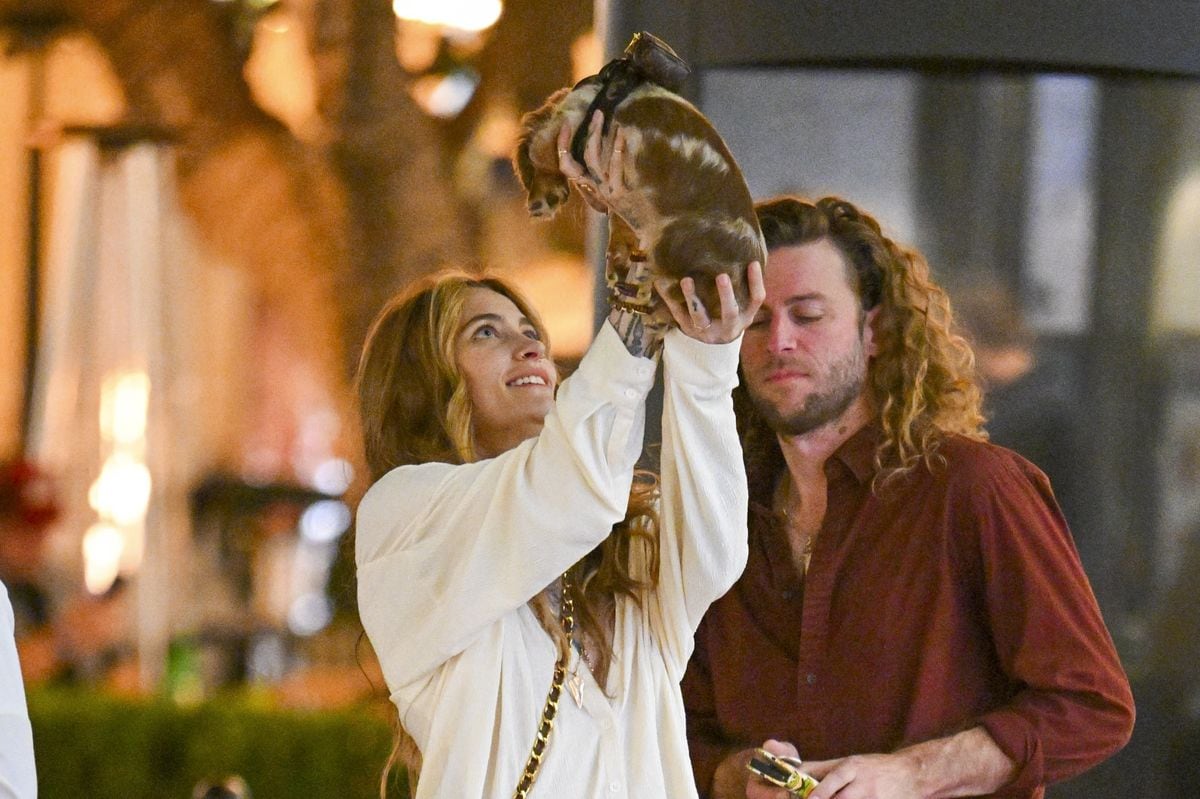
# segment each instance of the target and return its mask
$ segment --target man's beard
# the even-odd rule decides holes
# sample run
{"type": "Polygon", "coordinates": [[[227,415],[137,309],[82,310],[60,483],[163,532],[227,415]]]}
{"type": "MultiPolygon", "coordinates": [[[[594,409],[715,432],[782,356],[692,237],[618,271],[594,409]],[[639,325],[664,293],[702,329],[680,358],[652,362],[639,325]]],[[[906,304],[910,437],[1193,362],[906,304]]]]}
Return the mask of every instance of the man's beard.
{"type": "Polygon", "coordinates": [[[839,419],[862,392],[866,377],[864,350],[860,341],[848,355],[831,366],[828,373],[827,387],[823,390],[808,396],[800,408],[789,414],[782,412],[769,401],[759,396],[751,389],[749,395],[756,409],[773,432],[788,436],[802,435],[827,425],[839,419]]]}

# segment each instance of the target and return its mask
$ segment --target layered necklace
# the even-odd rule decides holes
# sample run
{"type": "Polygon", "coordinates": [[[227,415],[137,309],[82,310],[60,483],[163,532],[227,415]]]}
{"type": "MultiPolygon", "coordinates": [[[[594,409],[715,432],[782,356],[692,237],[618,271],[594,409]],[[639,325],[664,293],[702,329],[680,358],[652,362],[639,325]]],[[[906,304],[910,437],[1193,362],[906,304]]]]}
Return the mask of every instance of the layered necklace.
{"type": "Polygon", "coordinates": [[[802,574],[806,576],[808,571],[819,530],[806,530],[801,528],[803,521],[793,514],[793,504],[800,504],[793,499],[793,482],[786,470],[775,493],[775,503],[783,522],[789,543],[793,544],[793,535],[803,535],[803,541],[798,564],[801,568],[802,574]]]}
{"type": "MultiPolygon", "coordinates": [[[[585,684],[579,669],[585,664],[598,683],[598,655],[586,645],[586,638],[578,628],[575,617],[575,602],[577,589],[568,574],[564,573],[557,586],[560,622],[571,648],[578,654],[566,680],[566,687],[578,706],[582,708],[584,704],[584,692],[585,684]]],[[[551,600],[555,599],[552,587],[551,600]]]]}

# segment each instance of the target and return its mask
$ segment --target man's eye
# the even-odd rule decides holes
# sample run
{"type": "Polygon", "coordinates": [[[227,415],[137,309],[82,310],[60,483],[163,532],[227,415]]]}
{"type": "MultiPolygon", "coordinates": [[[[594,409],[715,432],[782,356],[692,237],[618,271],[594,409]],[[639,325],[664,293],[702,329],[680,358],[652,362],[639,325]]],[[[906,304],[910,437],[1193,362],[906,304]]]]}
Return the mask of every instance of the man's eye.
{"type": "Polygon", "coordinates": [[[770,321],[768,317],[755,317],[748,326],[748,328],[760,328],[768,325],[770,321]]]}

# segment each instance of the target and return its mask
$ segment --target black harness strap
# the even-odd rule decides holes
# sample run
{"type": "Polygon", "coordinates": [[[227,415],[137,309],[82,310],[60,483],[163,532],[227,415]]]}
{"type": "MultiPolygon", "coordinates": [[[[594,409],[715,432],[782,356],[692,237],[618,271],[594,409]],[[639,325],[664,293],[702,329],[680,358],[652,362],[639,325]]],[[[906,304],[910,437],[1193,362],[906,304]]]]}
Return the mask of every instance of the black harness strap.
{"type": "Polygon", "coordinates": [[[583,85],[590,81],[599,81],[600,87],[574,134],[571,143],[571,154],[573,159],[586,168],[584,153],[590,122],[597,109],[603,113],[603,122],[602,135],[607,135],[610,129],[616,107],[639,85],[646,79],[636,71],[628,58],[622,57],[609,62],[595,77],[588,78],[577,85],[583,85]]]}
{"type": "Polygon", "coordinates": [[[644,31],[634,35],[622,56],[606,64],[597,75],[586,78],[578,83],[574,89],[593,82],[600,82],[600,88],[588,108],[571,141],[571,154],[574,160],[585,167],[584,152],[590,122],[597,109],[603,113],[602,136],[609,133],[616,107],[636,88],[644,82],[655,83],[671,91],[677,91],[690,71],[688,66],[664,41],[644,31]]]}

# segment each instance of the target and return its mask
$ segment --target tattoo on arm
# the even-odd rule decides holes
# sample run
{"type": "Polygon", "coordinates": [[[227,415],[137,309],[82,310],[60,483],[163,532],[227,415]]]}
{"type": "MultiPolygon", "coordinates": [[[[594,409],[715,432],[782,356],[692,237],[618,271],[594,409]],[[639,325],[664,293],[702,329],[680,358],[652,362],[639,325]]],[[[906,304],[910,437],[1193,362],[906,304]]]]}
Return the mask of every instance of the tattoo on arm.
{"type": "Polygon", "coordinates": [[[665,331],[661,326],[647,323],[647,314],[630,311],[619,307],[612,307],[608,320],[621,339],[628,352],[636,357],[656,358],[660,352],[665,331]]]}

